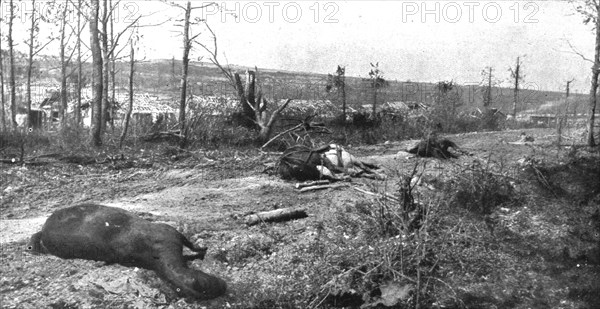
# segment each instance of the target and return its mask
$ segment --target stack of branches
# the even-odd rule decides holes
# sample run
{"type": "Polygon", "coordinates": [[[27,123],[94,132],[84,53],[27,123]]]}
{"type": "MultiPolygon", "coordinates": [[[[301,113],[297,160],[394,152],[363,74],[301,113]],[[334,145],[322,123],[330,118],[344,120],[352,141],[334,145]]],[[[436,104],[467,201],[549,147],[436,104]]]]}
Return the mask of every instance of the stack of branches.
{"type": "Polygon", "coordinates": [[[320,122],[312,121],[317,114],[308,116],[298,124],[278,134],[261,146],[262,150],[276,140],[286,135],[286,134],[290,134],[291,136],[297,144],[301,144],[305,141],[307,137],[310,138],[310,134],[332,134],[331,130],[324,125],[324,123],[320,122]]]}

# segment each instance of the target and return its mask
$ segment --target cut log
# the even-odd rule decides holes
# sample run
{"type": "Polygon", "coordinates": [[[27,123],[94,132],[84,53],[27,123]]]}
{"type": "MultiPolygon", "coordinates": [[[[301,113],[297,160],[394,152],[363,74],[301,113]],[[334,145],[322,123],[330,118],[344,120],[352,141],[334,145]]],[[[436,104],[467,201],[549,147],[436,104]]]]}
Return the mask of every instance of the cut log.
{"type": "Polygon", "coordinates": [[[293,209],[289,208],[284,208],[271,211],[262,212],[250,215],[246,217],[246,224],[249,226],[255,225],[262,222],[276,222],[287,221],[295,219],[299,219],[309,217],[304,210],[293,209]]]}
{"type": "Polygon", "coordinates": [[[298,183],[296,183],[295,187],[296,189],[300,189],[305,187],[309,187],[317,185],[321,185],[328,184],[331,182],[328,180],[319,180],[315,181],[309,181],[298,183]]]}
{"type": "Polygon", "coordinates": [[[308,187],[301,188],[300,191],[301,193],[315,190],[319,190],[323,189],[334,188],[345,187],[349,185],[347,184],[342,183],[338,183],[336,184],[316,185],[308,187]]]}

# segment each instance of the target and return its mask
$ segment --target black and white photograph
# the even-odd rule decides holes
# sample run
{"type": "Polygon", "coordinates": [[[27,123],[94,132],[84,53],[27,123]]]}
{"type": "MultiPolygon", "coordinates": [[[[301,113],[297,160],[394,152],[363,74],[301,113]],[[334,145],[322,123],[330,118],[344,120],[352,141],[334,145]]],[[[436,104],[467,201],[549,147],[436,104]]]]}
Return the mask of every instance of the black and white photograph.
{"type": "Polygon", "coordinates": [[[0,0],[0,308],[13,309],[188,309],[354,308],[449,309],[600,309],[600,22],[600,0],[527,1],[523,0],[402,0],[378,1],[356,0],[238,1],[168,0],[0,0]]]}

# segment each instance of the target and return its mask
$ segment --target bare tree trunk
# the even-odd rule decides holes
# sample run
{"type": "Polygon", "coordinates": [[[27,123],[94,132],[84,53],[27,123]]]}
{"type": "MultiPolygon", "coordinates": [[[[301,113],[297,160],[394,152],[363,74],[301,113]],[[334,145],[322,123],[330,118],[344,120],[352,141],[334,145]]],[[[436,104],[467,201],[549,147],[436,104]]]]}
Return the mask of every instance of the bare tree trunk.
{"type": "Polygon", "coordinates": [[[10,95],[11,93],[10,100],[11,118],[12,126],[15,130],[17,128],[16,115],[16,91],[14,55],[13,45],[14,46],[12,33],[13,23],[15,17],[14,12],[14,7],[13,0],[10,0],[9,5],[10,5],[9,12],[9,29],[8,36],[9,54],[10,72],[9,79],[10,95]]]}
{"type": "Polygon", "coordinates": [[[29,42],[29,46],[28,63],[27,70],[26,93],[27,112],[26,123],[26,128],[32,127],[31,118],[30,120],[31,114],[31,106],[32,102],[31,93],[31,80],[33,65],[33,53],[36,28],[35,15],[36,14],[35,9],[35,0],[32,1],[31,24],[29,42]]]}
{"type": "Polygon", "coordinates": [[[103,81],[102,108],[101,107],[102,127],[102,131],[105,132],[106,128],[107,120],[107,116],[109,113],[109,100],[108,96],[109,84],[109,65],[110,65],[108,41],[108,13],[107,0],[103,0],[103,13],[101,21],[102,26],[101,41],[102,54],[103,66],[103,73],[102,77],[103,81]]]}
{"type": "Polygon", "coordinates": [[[102,105],[103,83],[103,62],[99,39],[98,21],[100,5],[98,0],[91,0],[92,10],[91,8],[90,25],[91,49],[93,61],[93,106],[92,135],[92,139],[94,146],[102,146],[102,105]]]}
{"type": "Polygon", "coordinates": [[[347,121],[346,123],[347,105],[346,92],[345,76],[343,76],[343,81],[341,85],[342,105],[342,119],[344,126],[345,128],[347,123],[347,121]]]}
{"type": "Polygon", "coordinates": [[[568,80],[566,86],[565,101],[565,106],[564,111],[561,115],[560,109],[557,109],[556,115],[557,145],[558,146],[560,146],[562,142],[562,131],[564,126],[568,123],[567,118],[568,120],[568,111],[569,105],[568,98],[570,94],[570,84],[573,80],[569,81],[568,80]]]}
{"type": "Polygon", "coordinates": [[[180,148],[185,148],[187,144],[188,135],[186,121],[186,110],[187,88],[187,82],[189,59],[189,54],[191,47],[191,42],[189,38],[190,19],[191,9],[191,2],[188,0],[185,12],[184,28],[183,39],[183,58],[181,82],[180,105],[179,117],[180,127],[180,133],[183,137],[180,143],[180,148]]]}
{"type": "Polygon", "coordinates": [[[600,71],[600,5],[595,5],[597,17],[596,20],[596,38],[595,47],[594,64],[592,68],[592,75],[589,100],[588,127],[587,144],[591,147],[595,146],[594,133],[595,112],[596,108],[597,100],[598,78],[600,71]]]}
{"type": "Polygon", "coordinates": [[[68,105],[67,107],[67,62],[65,58],[66,41],[65,43],[66,35],[65,30],[66,26],[66,22],[67,10],[68,6],[66,2],[64,4],[64,8],[62,13],[60,43],[60,51],[61,73],[61,77],[60,100],[60,122],[62,127],[65,127],[67,121],[66,117],[68,105]]]}
{"type": "MultiPolygon", "coordinates": [[[[78,55],[77,56],[78,68],[77,91],[76,89],[77,95],[76,121],[77,125],[79,125],[82,123],[81,106],[81,100],[82,76],[81,41],[81,13],[77,13],[77,27],[78,31],[77,40],[77,51],[78,55]]],[[[78,0],[78,5],[81,9],[82,0],[78,0]]]]}
{"type": "Polygon", "coordinates": [[[372,116],[374,120],[376,115],[377,97],[377,93],[378,89],[377,87],[373,87],[373,99],[372,112],[372,116]]]}
{"type": "Polygon", "coordinates": [[[512,115],[514,120],[516,120],[517,108],[518,97],[520,72],[520,57],[517,57],[517,61],[516,66],[514,73],[515,82],[514,93],[514,98],[512,115]]]}
{"type": "Polygon", "coordinates": [[[130,120],[133,107],[133,96],[134,92],[133,89],[134,71],[135,67],[134,66],[135,62],[134,57],[134,48],[133,43],[131,43],[130,58],[130,63],[129,86],[129,103],[127,113],[125,117],[122,133],[120,139],[119,148],[121,148],[127,133],[130,120]]]}
{"type": "Polygon", "coordinates": [[[289,99],[275,110],[269,115],[267,111],[268,101],[263,97],[261,92],[256,90],[257,84],[256,86],[255,72],[248,70],[246,72],[246,84],[242,87],[240,78],[238,73],[235,73],[234,78],[236,82],[236,88],[238,89],[238,93],[241,102],[245,102],[253,111],[255,115],[254,120],[259,129],[258,142],[261,143],[268,141],[272,133],[273,126],[278,119],[280,114],[287,106],[292,101],[289,99]],[[239,89],[243,89],[241,93],[240,93],[239,89]]]}
{"type": "Polygon", "coordinates": [[[486,99],[484,102],[484,106],[487,107],[491,105],[492,101],[492,67],[489,67],[488,80],[488,84],[487,88],[486,99]]]}
{"type": "MultiPolygon", "coordinates": [[[[115,52],[113,51],[110,55],[110,62],[111,66],[110,71],[111,99],[110,110],[110,122],[111,128],[114,132],[114,128],[115,104],[115,90],[116,84],[115,86],[116,67],[115,52]]],[[[111,48],[115,46],[114,32],[113,34],[114,28],[114,17],[112,13],[110,16],[110,44],[111,48]]],[[[112,0],[109,0],[109,7],[112,8],[112,0]]]]}
{"type": "MultiPolygon", "coordinates": [[[[4,61],[5,60],[0,57],[0,92],[1,110],[2,130],[6,132],[6,115],[5,106],[4,85],[4,67],[3,63],[4,61]]],[[[2,40],[0,40],[0,56],[2,53],[2,49],[1,44],[2,40]]],[[[0,22],[0,38],[1,36],[1,28],[2,22],[0,22]]]]}

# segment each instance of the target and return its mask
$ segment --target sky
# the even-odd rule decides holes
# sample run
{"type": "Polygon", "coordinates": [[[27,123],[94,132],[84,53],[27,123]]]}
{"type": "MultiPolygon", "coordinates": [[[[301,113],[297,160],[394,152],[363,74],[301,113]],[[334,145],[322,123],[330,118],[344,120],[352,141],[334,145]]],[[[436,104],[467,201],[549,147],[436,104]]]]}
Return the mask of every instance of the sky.
{"type": "MultiPolygon", "coordinates": [[[[385,78],[389,80],[431,82],[451,80],[461,84],[479,84],[482,80],[482,71],[491,65],[496,80],[502,87],[510,84],[510,68],[515,66],[516,58],[520,56],[524,77],[522,87],[530,89],[563,91],[567,80],[573,79],[572,91],[585,93],[589,87],[591,64],[573,52],[573,48],[587,58],[593,58],[594,35],[591,25],[583,25],[583,19],[574,9],[574,5],[565,1],[301,1],[276,2],[272,1],[228,1],[218,2],[219,8],[194,9],[193,17],[207,20],[217,37],[219,62],[263,68],[321,73],[333,73],[338,65],[346,66],[346,75],[366,77],[370,69],[370,63],[377,63],[385,78]]],[[[155,24],[172,19],[158,26],[141,28],[140,51],[148,59],[181,59],[181,28],[175,25],[183,16],[183,10],[158,1],[132,1],[122,0],[118,7],[117,29],[122,29],[140,15],[140,24],[155,24]]],[[[194,26],[192,34],[199,34],[198,40],[210,46],[213,40],[203,26],[194,26]]],[[[207,61],[207,53],[198,47],[192,52],[191,59],[207,61]]],[[[57,54],[57,44],[50,44],[40,53],[57,54]]],[[[26,22],[22,22],[15,31],[25,39],[26,22]]],[[[202,1],[192,1],[192,6],[200,6],[207,3],[202,1]]],[[[2,1],[2,15],[6,14],[6,1],[2,1]]],[[[57,27],[50,25],[42,30],[49,31],[57,27]]],[[[182,6],[184,1],[175,1],[182,6]]]]}

